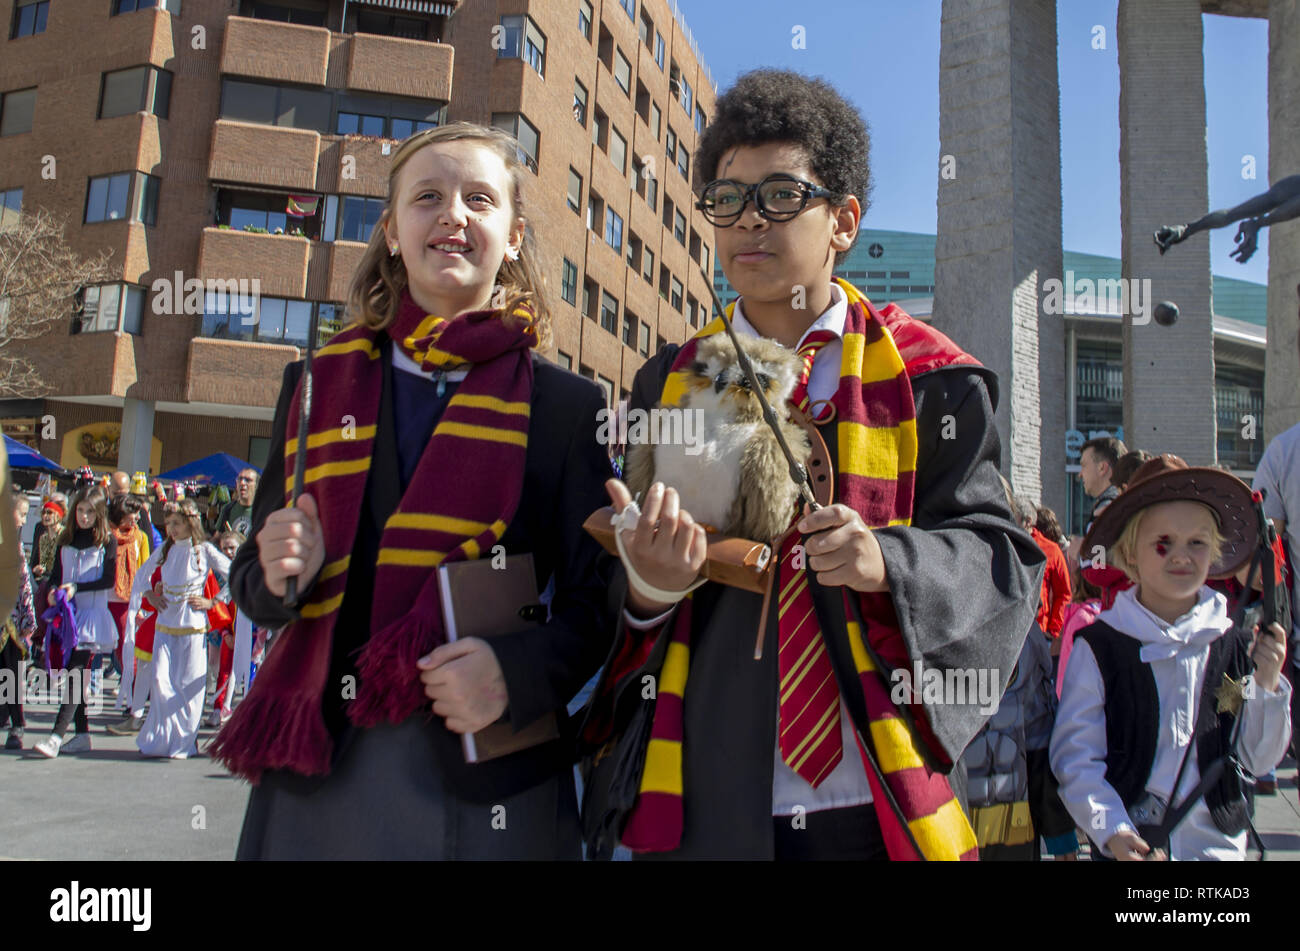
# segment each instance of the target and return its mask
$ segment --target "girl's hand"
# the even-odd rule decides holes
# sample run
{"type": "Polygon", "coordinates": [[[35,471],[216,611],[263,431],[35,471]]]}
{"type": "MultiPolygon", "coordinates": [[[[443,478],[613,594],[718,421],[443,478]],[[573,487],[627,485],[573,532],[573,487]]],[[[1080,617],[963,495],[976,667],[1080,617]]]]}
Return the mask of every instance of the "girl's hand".
{"type": "Polygon", "coordinates": [[[462,734],[476,732],[497,721],[507,711],[508,695],[502,671],[493,651],[481,638],[466,638],[437,648],[417,662],[426,695],[433,701],[433,713],[443,717],[449,730],[462,734]]]}
{"type": "Polygon", "coordinates": [[[234,635],[230,633],[223,634],[223,643],[228,647],[233,648],[235,640],[234,635]]]}
{"type": "MultiPolygon", "coordinates": [[[[1133,830],[1126,829],[1118,832],[1107,841],[1106,846],[1115,860],[1120,861],[1144,861],[1152,851],[1150,846],[1133,830]]],[[[1157,850],[1156,859],[1164,853],[1157,850]]]]}
{"type": "Polygon", "coordinates": [[[145,597],[159,610],[164,609],[167,605],[167,601],[164,594],[164,587],[160,580],[145,597]]]}
{"type": "Polygon", "coordinates": [[[189,606],[197,610],[206,611],[212,608],[214,600],[199,595],[195,595],[188,598],[187,602],[189,606]]]}
{"type": "MultiPolygon", "coordinates": [[[[706,559],[707,533],[681,505],[677,491],[656,481],[647,492],[643,510],[634,532],[624,534],[624,541],[628,558],[641,578],[649,585],[669,591],[680,591],[695,581],[706,559]]],[[[629,587],[627,594],[628,605],[638,616],[651,617],[667,610],[672,604],[652,602],[629,587]]],[[[627,486],[619,479],[610,479],[605,484],[616,512],[620,513],[632,500],[627,486]]]]}
{"type": "Polygon", "coordinates": [[[318,509],[312,495],[305,493],[300,496],[296,507],[282,509],[270,514],[256,537],[266,587],[275,595],[283,597],[287,577],[300,578],[300,590],[317,575],[324,562],[325,550],[322,527],[318,517],[318,509]]]}
{"type": "Polygon", "coordinates": [[[1280,673],[1286,654],[1286,636],[1280,624],[1273,622],[1265,632],[1256,625],[1251,648],[1251,655],[1256,664],[1255,683],[1271,693],[1276,691],[1280,673]]]}

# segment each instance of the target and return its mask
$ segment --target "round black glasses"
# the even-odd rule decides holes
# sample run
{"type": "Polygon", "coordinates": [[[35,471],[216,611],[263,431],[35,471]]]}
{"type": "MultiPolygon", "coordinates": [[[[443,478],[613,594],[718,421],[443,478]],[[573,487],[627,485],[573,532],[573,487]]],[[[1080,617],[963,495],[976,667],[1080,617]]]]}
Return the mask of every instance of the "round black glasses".
{"type": "Polygon", "coordinates": [[[715,226],[728,227],[740,217],[752,196],[760,216],[771,221],[787,221],[799,215],[811,200],[822,197],[833,198],[834,192],[787,174],[772,174],[755,185],[747,185],[728,179],[712,181],[705,186],[695,207],[715,226]]]}

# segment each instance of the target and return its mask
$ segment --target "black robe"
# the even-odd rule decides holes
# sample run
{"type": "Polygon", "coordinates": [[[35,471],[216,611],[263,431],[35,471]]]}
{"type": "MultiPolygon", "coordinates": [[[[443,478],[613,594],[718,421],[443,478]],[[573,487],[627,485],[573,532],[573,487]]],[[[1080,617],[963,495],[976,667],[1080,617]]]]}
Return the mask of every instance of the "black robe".
{"type": "MultiPolygon", "coordinates": [[[[1000,447],[994,420],[997,375],[979,366],[950,366],[912,377],[919,441],[914,509],[911,526],[875,530],[885,560],[895,610],[909,656],[929,669],[990,668],[999,671],[999,686],[1008,680],[1037,609],[1045,557],[1031,537],[1013,522],[998,475],[1000,447]]],[[[760,595],[718,585],[704,585],[694,596],[689,667],[684,697],[684,828],[680,849],[645,858],[771,859],[774,855],[772,809],[777,700],[777,611],[770,612],[762,660],[752,659],[762,600],[760,595]]],[[[987,717],[974,704],[925,707],[927,719],[948,761],[953,764],[987,717]]],[[[645,364],[634,381],[629,410],[655,407],[677,348],[670,345],[645,364]]],[[[835,623],[826,641],[837,671],[853,670],[838,588],[813,592],[835,623]]],[[[863,708],[860,689],[843,697],[859,723],[863,708]]],[[[823,433],[834,464],[836,447],[832,423],[823,433]]],[[[959,799],[965,795],[960,766],[951,777],[959,799]]],[[[626,592],[626,574],[618,567],[614,594],[626,592]]],[[[621,618],[616,644],[628,634],[621,618]]]]}
{"type": "MultiPolygon", "coordinates": [[[[614,563],[580,527],[588,514],[609,501],[603,482],[613,475],[607,453],[596,441],[597,413],[606,403],[598,386],[533,355],[534,376],[524,482],[519,506],[501,542],[508,554],[532,552],[540,591],[555,577],[550,621],[543,626],[489,639],[506,681],[511,721],[517,729],[554,710],[560,718],[562,739],[509,756],[470,766],[464,760],[460,737],[446,729],[441,718],[420,712],[401,725],[358,730],[346,720],[340,690],[325,690],[322,711],[335,742],[331,775],[308,778],[285,770],[269,771],[251,795],[238,857],[349,858],[578,857],[576,811],[572,805],[572,732],[564,711],[566,705],[602,663],[613,631],[606,591],[614,563]],[[491,825],[491,807],[504,804],[507,836],[491,825]]],[[[372,459],[344,597],[335,628],[328,685],[356,672],[354,652],[367,642],[380,531],[402,495],[392,391],[391,342],[381,334],[384,382],[372,459]]],[[[229,575],[235,602],[257,625],[277,629],[298,617],[265,587],[256,538],[270,513],[283,507],[285,427],[303,364],[287,365],[273,425],[270,453],[253,505],[251,536],[234,557],[229,575]]],[[[310,595],[310,583],[300,593],[300,604],[310,595]]]]}

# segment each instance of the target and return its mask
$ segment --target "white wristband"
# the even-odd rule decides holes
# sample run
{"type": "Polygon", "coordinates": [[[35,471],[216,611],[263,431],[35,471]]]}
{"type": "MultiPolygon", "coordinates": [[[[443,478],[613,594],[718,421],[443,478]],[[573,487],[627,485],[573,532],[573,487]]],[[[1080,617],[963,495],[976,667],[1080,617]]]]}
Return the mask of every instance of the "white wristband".
{"type": "Polygon", "coordinates": [[[651,585],[641,577],[631,562],[626,550],[622,537],[623,531],[634,531],[641,512],[636,502],[631,500],[621,513],[616,514],[612,520],[617,548],[628,577],[629,584],[640,596],[657,603],[675,604],[708,580],[703,577],[697,578],[691,585],[680,591],[668,591],[651,585]]]}

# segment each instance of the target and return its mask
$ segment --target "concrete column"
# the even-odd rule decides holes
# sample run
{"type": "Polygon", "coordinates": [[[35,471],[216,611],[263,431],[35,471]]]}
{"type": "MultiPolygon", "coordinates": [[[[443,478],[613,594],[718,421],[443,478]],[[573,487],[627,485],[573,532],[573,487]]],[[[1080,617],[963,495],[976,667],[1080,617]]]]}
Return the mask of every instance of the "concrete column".
{"type": "Polygon", "coordinates": [[[1124,439],[1130,448],[1179,454],[1192,466],[1216,462],[1216,437],[1211,278],[1208,234],[1197,235],[1161,256],[1151,234],[1158,226],[1192,221],[1209,211],[1201,0],[1119,0],[1116,31],[1120,77],[1120,154],[1123,279],[1149,289],[1155,301],[1167,299],[1177,303],[1182,314],[1174,326],[1164,327],[1133,313],[1124,320],[1124,439]]]}
{"type": "MultiPolygon", "coordinates": [[[[1300,279],[1300,219],[1268,228],[1269,256],[1267,308],[1267,345],[1265,363],[1265,410],[1263,424],[1265,439],[1270,439],[1300,421],[1300,357],[1298,339],[1300,300],[1296,295],[1300,279]]],[[[1269,176],[1271,181],[1300,173],[1300,3],[1295,0],[1272,0],[1269,6],[1269,176]]]]}
{"type": "Polygon", "coordinates": [[[148,473],[150,468],[152,439],[155,413],[155,402],[124,398],[119,449],[118,468],[130,474],[140,471],[148,473]]]}
{"type": "Polygon", "coordinates": [[[933,323],[999,375],[1000,391],[997,424],[1002,444],[1002,469],[1019,493],[1064,512],[1065,359],[1063,315],[1043,312],[1050,280],[1061,280],[1062,256],[1059,90],[1057,56],[1056,4],[1033,0],[943,0],[940,65],[940,167],[933,323]]]}

